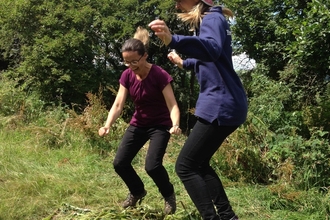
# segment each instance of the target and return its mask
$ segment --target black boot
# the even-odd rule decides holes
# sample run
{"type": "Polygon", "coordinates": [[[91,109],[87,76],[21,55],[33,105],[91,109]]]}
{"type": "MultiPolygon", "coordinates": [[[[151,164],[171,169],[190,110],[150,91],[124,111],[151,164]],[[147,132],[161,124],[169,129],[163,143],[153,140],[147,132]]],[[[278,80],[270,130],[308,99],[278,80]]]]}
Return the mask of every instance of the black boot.
{"type": "Polygon", "coordinates": [[[139,206],[140,205],[144,197],[145,197],[147,193],[146,189],[142,194],[138,195],[132,195],[130,192],[127,197],[122,204],[123,209],[124,208],[131,207],[135,207],[137,202],[139,202],[139,206]]]}
{"type": "Polygon", "coordinates": [[[168,197],[164,197],[165,203],[164,213],[167,215],[174,214],[176,210],[176,197],[174,192],[172,195],[168,197]]]}

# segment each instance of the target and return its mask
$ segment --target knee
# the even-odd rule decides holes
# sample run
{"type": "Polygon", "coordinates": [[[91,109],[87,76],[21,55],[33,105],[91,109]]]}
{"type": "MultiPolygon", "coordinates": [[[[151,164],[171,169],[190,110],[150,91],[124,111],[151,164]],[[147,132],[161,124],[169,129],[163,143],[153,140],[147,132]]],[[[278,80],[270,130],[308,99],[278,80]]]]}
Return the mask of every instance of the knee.
{"type": "Polygon", "coordinates": [[[119,170],[117,169],[121,166],[120,165],[119,161],[115,160],[113,162],[113,166],[115,170],[119,170]]]}
{"type": "Polygon", "coordinates": [[[153,165],[149,164],[148,166],[146,163],[145,169],[146,173],[150,176],[151,176],[159,171],[159,168],[160,166],[153,165]]]}
{"type": "Polygon", "coordinates": [[[175,167],[175,171],[176,173],[181,179],[186,177],[192,175],[192,173],[198,173],[199,171],[199,167],[198,162],[187,158],[181,158],[179,157],[176,162],[175,167]]]}
{"type": "Polygon", "coordinates": [[[183,161],[177,160],[175,166],[175,171],[176,173],[180,178],[185,175],[185,174],[189,172],[189,168],[182,162],[183,161]]]}
{"type": "Polygon", "coordinates": [[[130,164],[127,164],[123,161],[116,159],[113,161],[113,166],[115,170],[116,171],[120,171],[118,170],[126,169],[124,168],[130,166],[130,164]]]}

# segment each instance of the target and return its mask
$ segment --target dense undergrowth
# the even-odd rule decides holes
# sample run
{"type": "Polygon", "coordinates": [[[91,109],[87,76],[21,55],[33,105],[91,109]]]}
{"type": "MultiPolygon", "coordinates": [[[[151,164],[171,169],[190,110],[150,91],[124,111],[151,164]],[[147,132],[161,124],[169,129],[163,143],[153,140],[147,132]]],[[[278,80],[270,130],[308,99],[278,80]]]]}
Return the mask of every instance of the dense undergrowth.
{"type": "MultiPolygon", "coordinates": [[[[97,134],[98,128],[103,124],[108,112],[101,100],[102,94],[87,94],[88,106],[79,112],[65,106],[53,106],[40,100],[37,95],[25,93],[7,83],[0,92],[0,186],[0,219],[184,219],[200,219],[199,215],[174,171],[174,164],[178,153],[185,140],[185,135],[173,136],[170,141],[164,163],[175,186],[178,200],[178,212],[171,216],[163,216],[163,200],[153,183],[143,170],[146,145],[135,159],[134,164],[146,185],[148,195],[143,203],[137,209],[121,210],[120,203],[127,193],[127,189],[112,168],[112,159],[127,124],[123,118],[118,119],[108,137],[100,138],[97,134]]],[[[291,136],[286,132],[272,132],[256,112],[250,112],[246,123],[230,136],[212,159],[211,164],[221,176],[232,204],[241,219],[329,219],[330,212],[329,177],[329,143],[322,137],[327,133],[320,130],[314,131],[309,139],[304,139],[292,130],[291,136]]]]}

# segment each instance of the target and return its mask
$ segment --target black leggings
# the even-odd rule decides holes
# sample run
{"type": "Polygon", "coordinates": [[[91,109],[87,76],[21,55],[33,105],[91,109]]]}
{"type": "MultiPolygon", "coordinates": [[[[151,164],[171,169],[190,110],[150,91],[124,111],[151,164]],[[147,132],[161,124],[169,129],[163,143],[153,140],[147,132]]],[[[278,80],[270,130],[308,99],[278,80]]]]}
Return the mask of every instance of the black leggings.
{"type": "Polygon", "coordinates": [[[229,219],[235,215],[231,207],[220,179],[209,163],[211,158],[223,142],[231,133],[237,129],[237,126],[230,127],[226,126],[219,126],[215,123],[210,123],[200,118],[196,123],[192,131],[182,149],[178,157],[176,164],[176,172],[183,183],[188,193],[195,205],[204,220],[215,219],[219,219],[219,215],[223,219],[229,219]]]}
{"type": "Polygon", "coordinates": [[[113,164],[115,170],[125,183],[129,189],[130,193],[134,195],[138,195],[144,192],[144,184],[134,169],[131,164],[132,160],[147,141],[151,140],[147,151],[147,155],[145,161],[145,169],[148,174],[154,181],[163,197],[167,197],[173,194],[174,190],[173,186],[170,182],[168,174],[166,170],[162,164],[164,156],[170,136],[170,134],[167,130],[168,128],[162,126],[150,128],[143,128],[135,127],[130,125],[127,129],[124,135],[115,157],[113,164]]]}

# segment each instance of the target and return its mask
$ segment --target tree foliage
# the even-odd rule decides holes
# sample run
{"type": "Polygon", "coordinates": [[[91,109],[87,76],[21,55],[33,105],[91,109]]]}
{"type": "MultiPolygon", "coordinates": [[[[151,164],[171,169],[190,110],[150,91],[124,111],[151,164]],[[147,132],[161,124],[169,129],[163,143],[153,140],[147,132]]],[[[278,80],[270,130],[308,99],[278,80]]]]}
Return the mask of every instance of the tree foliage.
{"type": "MultiPolygon", "coordinates": [[[[0,7],[4,9],[1,13],[0,18],[1,30],[0,28],[1,69],[7,70],[2,75],[10,78],[26,90],[38,91],[42,99],[48,102],[64,103],[68,105],[87,105],[85,96],[88,92],[97,93],[102,87],[106,103],[110,105],[114,98],[115,92],[118,87],[118,80],[121,73],[126,67],[122,65],[121,46],[125,40],[132,37],[137,27],[141,26],[147,28],[147,24],[158,17],[169,23],[172,31],[176,33],[187,33],[187,27],[178,24],[174,12],[174,1],[146,0],[124,0],[120,1],[108,0],[99,0],[95,1],[83,0],[76,1],[52,0],[48,1],[34,0],[0,0],[0,7]]],[[[150,62],[160,65],[172,75],[175,80],[173,86],[178,89],[176,95],[183,111],[182,118],[189,124],[191,114],[186,114],[188,109],[193,105],[197,93],[194,79],[189,72],[181,71],[170,63],[167,58],[168,50],[156,37],[151,34],[151,40],[148,53],[150,62]]],[[[133,109],[126,108],[125,114],[130,115],[133,109]]]]}
{"type": "Polygon", "coordinates": [[[89,91],[96,92],[100,85],[107,86],[117,80],[119,75],[122,70],[120,49],[123,41],[132,36],[137,26],[144,26],[155,16],[150,13],[152,8],[156,8],[160,1],[120,1],[106,0],[90,1],[86,0],[74,1],[46,1],[34,0],[26,1],[22,0],[12,1],[1,0],[1,8],[6,8],[1,17],[2,26],[1,31],[1,48],[5,49],[6,54],[11,53],[13,47],[18,47],[21,60],[17,61],[20,65],[10,76],[19,80],[28,88],[39,90],[49,101],[58,98],[65,102],[82,103],[83,94],[89,91]]]}
{"type": "Polygon", "coordinates": [[[290,84],[293,91],[304,91],[299,101],[307,101],[307,104],[313,103],[314,97],[317,93],[324,92],[328,83],[330,60],[329,54],[330,48],[330,43],[329,8],[330,2],[327,0],[320,1],[316,0],[283,1],[271,0],[254,0],[250,1],[234,0],[228,4],[235,9],[235,24],[233,28],[235,39],[235,44],[239,52],[245,52],[259,63],[264,63],[269,69],[266,75],[276,80],[282,80],[286,83],[290,84]],[[289,72],[283,71],[288,69],[289,72]]]}
{"type": "MultiPolygon", "coordinates": [[[[310,185],[329,185],[329,149],[330,115],[329,88],[330,44],[329,0],[284,0],[233,0],[223,2],[237,14],[232,22],[233,46],[236,54],[245,53],[257,62],[256,69],[239,71],[249,99],[249,115],[247,121],[236,134],[237,139],[231,144],[235,149],[226,151],[233,162],[236,158],[236,172],[230,171],[229,176],[240,173],[252,181],[266,183],[281,179],[284,167],[287,174],[306,179],[310,185]],[[304,169],[311,174],[306,177],[304,169]]],[[[108,108],[112,104],[118,85],[118,80],[124,68],[120,52],[122,43],[132,36],[138,26],[147,27],[148,23],[158,17],[166,21],[173,33],[180,34],[192,34],[175,17],[173,0],[93,0],[47,0],[0,0],[0,84],[7,89],[0,90],[0,112],[7,117],[17,111],[21,115],[30,111],[26,119],[38,117],[35,112],[44,107],[45,103],[65,104],[71,107],[80,106],[80,111],[92,108],[90,100],[91,94],[102,94],[102,100],[108,108]],[[25,94],[34,95],[25,100],[25,94]]],[[[161,66],[174,77],[173,87],[180,107],[182,128],[188,133],[195,119],[191,117],[198,94],[198,87],[193,73],[181,70],[170,63],[167,58],[168,50],[151,32],[151,41],[148,52],[148,60],[161,66]]],[[[130,117],[133,109],[129,103],[121,117],[127,121],[130,117]]]]}
{"type": "Polygon", "coordinates": [[[235,0],[226,3],[228,7],[234,10],[236,15],[233,26],[234,46],[236,53],[244,52],[251,58],[256,60],[258,67],[250,71],[241,71],[241,76],[244,82],[249,98],[249,116],[240,135],[244,140],[242,152],[238,157],[241,168],[251,179],[256,178],[259,182],[282,179],[283,173],[287,173],[291,182],[297,180],[305,179],[303,184],[296,182],[297,185],[320,186],[329,186],[329,145],[330,119],[329,90],[330,50],[329,1],[307,0],[292,1],[262,0],[235,0]],[[259,175],[261,169],[263,175],[259,175]]]}
{"type": "MultiPolygon", "coordinates": [[[[257,0],[250,1],[234,0],[229,3],[229,6],[235,9],[236,16],[233,28],[235,39],[235,47],[238,52],[245,52],[259,64],[266,66],[267,70],[262,73],[271,79],[284,84],[288,86],[291,98],[287,101],[283,103],[284,111],[288,112],[303,112],[307,109],[320,105],[325,112],[328,112],[330,107],[321,101],[323,104],[316,100],[324,100],[328,98],[327,90],[329,81],[330,71],[330,46],[329,5],[329,0],[320,1],[316,0],[304,1],[293,1],[289,0],[283,1],[269,0],[265,1],[257,0]]],[[[324,125],[329,132],[329,127],[326,122],[324,125]]],[[[305,132],[305,137],[309,137],[309,132],[305,132]]],[[[249,90],[249,96],[255,96],[249,90]]],[[[305,126],[299,128],[304,131],[305,126]]],[[[322,120],[328,121],[329,117],[322,120]]],[[[314,127],[310,123],[309,128],[314,127]]]]}

